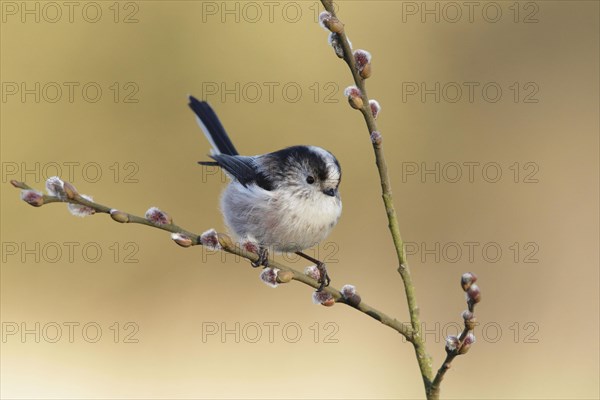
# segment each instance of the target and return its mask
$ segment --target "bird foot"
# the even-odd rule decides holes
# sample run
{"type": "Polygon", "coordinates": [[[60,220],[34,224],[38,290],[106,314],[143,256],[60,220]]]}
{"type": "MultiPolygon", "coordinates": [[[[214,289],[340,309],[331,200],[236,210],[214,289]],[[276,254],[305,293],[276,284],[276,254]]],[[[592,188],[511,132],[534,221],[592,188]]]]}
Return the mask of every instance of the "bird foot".
{"type": "Polygon", "coordinates": [[[331,281],[327,271],[326,264],[322,262],[318,262],[316,266],[319,271],[320,275],[318,282],[320,283],[320,285],[316,292],[320,292],[324,289],[322,288],[329,286],[331,281]]]}
{"type": "Polygon", "coordinates": [[[261,266],[265,267],[265,268],[269,266],[268,255],[268,249],[264,247],[260,247],[258,253],[258,260],[251,262],[252,267],[256,268],[261,266]]]}

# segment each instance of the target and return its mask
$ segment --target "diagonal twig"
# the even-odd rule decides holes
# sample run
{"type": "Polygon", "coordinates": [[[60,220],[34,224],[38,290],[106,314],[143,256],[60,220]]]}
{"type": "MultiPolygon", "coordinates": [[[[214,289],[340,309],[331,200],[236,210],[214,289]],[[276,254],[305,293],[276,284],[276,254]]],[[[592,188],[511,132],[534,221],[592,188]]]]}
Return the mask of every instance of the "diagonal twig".
{"type": "MultiPolygon", "coordinates": [[[[10,182],[16,188],[37,193],[40,199],[37,204],[28,203],[38,206],[53,203],[62,203],[75,204],[90,208],[96,213],[102,213],[109,214],[116,222],[139,224],[177,234],[183,235],[191,240],[190,245],[202,245],[201,235],[192,232],[172,223],[158,223],[130,213],[123,212],[87,199],[75,191],[72,185],[65,181],[65,187],[72,188],[69,195],[59,196],[41,194],[23,182],[14,180],[10,182]]],[[[361,300],[358,304],[344,297],[340,291],[334,287],[330,286],[322,290],[330,295],[335,302],[345,304],[363,313],[400,333],[409,341],[413,341],[414,333],[412,329],[396,319],[389,316],[361,300]]],[[[216,232],[216,241],[214,248],[242,257],[251,261],[258,261],[258,255],[245,249],[234,243],[228,235],[216,232]]],[[[291,279],[305,284],[316,289],[321,285],[318,281],[295,269],[283,264],[270,260],[269,267],[293,273],[291,279]]]]}

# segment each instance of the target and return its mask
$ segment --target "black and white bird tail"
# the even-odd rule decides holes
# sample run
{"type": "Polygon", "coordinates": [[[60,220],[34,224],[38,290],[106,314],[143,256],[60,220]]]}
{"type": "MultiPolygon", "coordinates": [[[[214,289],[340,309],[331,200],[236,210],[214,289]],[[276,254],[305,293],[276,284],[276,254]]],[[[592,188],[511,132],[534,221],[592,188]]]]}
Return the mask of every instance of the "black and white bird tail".
{"type": "Polygon", "coordinates": [[[211,154],[216,155],[222,154],[234,156],[239,155],[239,154],[226,132],[219,119],[214,111],[207,102],[199,100],[192,96],[189,96],[189,106],[196,115],[198,124],[199,124],[212,147],[211,154]]]}

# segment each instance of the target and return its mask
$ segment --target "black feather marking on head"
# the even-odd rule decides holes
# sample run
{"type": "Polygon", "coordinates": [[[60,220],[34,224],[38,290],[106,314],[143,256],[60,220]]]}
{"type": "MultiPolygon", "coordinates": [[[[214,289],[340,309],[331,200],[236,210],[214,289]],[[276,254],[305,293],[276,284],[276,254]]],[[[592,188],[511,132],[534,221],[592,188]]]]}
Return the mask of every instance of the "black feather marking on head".
{"type": "MultiPolygon", "coordinates": [[[[277,182],[290,182],[289,178],[294,177],[298,183],[305,182],[305,177],[298,177],[307,173],[313,175],[321,182],[327,181],[329,178],[330,169],[335,167],[341,179],[341,172],[339,163],[335,157],[330,153],[320,149],[323,153],[328,155],[329,161],[321,154],[309,146],[292,146],[263,156],[262,164],[268,175],[273,177],[273,180],[277,182]],[[333,161],[334,165],[328,165],[333,161]]],[[[339,187],[339,178],[337,184],[339,187]]]]}

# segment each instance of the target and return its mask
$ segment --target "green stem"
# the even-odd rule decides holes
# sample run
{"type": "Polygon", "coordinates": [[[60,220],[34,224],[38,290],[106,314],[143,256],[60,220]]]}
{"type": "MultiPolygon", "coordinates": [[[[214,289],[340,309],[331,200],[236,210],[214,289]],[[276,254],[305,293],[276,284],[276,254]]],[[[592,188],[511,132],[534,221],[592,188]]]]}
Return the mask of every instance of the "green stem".
{"type": "MultiPolygon", "coordinates": [[[[398,220],[393,201],[392,189],[382,145],[380,141],[372,141],[376,163],[380,178],[382,191],[382,196],[388,220],[388,225],[394,245],[399,265],[398,271],[402,278],[409,311],[413,336],[411,343],[413,344],[424,384],[426,393],[428,393],[432,382],[433,376],[431,358],[427,355],[425,344],[421,334],[421,325],[419,311],[416,298],[415,291],[407,261],[403,241],[400,233],[398,220]]],[[[338,33],[343,51],[343,58],[351,71],[355,84],[361,90],[363,106],[360,110],[367,126],[369,135],[378,131],[375,119],[372,114],[366,89],[365,82],[355,65],[354,56],[347,39],[345,32],[338,33]]],[[[332,0],[321,0],[325,9],[337,18],[332,0]]]]}

